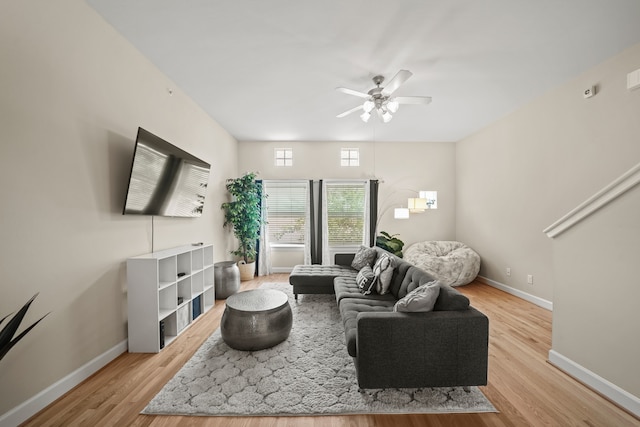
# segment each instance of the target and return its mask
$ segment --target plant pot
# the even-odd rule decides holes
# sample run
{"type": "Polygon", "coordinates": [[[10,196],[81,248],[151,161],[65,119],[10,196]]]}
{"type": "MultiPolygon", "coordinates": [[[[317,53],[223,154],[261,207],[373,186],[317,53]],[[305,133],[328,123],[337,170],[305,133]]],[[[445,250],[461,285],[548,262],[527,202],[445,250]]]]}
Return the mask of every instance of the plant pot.
{"type": "Polygon", "coordinates": [[[240,280],[242,281],[253,280],[255,273],[255,262],[246,263],[243,259],[237,263],[240,273],[240,280]]]}

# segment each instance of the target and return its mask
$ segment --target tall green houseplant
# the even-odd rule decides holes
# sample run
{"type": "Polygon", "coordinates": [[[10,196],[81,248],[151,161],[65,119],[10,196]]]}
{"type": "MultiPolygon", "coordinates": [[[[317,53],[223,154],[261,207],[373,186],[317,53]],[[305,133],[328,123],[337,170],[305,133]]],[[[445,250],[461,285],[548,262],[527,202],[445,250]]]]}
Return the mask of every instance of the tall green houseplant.
{"type": "Polygon", "coordinates": [[[256,181],[256,173],[250,172],[239,178],[231,179],[227,179],[226,184],[226,188],[232,197],[232,201],[224,203],[221,206],[225,213],[225,219],[224,226],[231,226],[234,234],[239,242],[239,249],[230,252],[241,258],[246,263],[254,262],[256,257],[256,244],[262,222],[261,211],[262,192],[261,187],[256,181]]]}

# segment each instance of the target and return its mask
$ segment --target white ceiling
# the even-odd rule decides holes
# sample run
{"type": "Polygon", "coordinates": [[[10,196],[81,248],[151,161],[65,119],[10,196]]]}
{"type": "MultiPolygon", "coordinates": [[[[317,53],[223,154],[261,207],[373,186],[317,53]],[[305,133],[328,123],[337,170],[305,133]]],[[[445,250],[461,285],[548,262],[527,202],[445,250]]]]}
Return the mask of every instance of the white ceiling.
{"type": "Polygon", "coordinates": [[[317,1],[295,0],[86,0],[94,8],[175,83],[239,141],[457,141],[500,118],[548,90],[563,83],[626,48],[640,42],[640,0],[327,0],[317,1]],[[334,116],[361,103],[362,99],[335,91],[338,85],[365,92],[374,86],[370,78],[380,73],[390,80],[400,68],[410,70],[414,74],[395,94],[399,96],[433,96],[432,105],[403,105],[390,123],[384,124],[374,116],[365,124],[356,113],[340,119],[334,116]]]}

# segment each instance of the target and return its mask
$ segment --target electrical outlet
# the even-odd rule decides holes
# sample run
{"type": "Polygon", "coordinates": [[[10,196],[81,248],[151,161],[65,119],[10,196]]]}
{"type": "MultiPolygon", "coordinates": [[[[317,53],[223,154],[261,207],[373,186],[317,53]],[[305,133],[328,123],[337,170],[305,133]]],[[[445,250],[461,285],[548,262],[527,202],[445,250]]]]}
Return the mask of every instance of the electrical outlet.
{"type": "Polygon", "coordinates": [[[528,275],[527,278],[527,283],[529,284],[533,284],[533,275],[528,275]]]}
{"type": "Polygon", "coordinates": [[[511,276],[511,269],[512,268],[508,267],[506,269],[506,274],[507,276],[511,276]]]}

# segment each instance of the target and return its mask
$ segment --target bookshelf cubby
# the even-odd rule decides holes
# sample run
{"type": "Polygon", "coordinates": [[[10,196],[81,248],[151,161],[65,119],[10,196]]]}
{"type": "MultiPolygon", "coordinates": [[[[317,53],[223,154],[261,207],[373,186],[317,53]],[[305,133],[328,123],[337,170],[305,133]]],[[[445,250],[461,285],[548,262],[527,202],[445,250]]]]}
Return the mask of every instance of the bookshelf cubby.
{"type": "Polygon", "coordinates": [[[203,314],[213,307],[215,300],[213,250],[212,244],[199,246],[184,246],[155,252],[127,259],[128,313],[128,351],[134,353],[156,353],[169,344],[195,320],[199,314],[203,314]]]}

